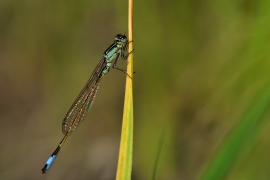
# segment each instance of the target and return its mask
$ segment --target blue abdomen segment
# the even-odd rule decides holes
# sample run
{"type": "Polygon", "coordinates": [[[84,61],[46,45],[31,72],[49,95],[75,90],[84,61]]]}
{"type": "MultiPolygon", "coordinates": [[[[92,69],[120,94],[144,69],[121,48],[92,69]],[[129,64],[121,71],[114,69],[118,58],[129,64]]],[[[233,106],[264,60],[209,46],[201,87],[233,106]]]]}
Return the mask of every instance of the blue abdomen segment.
{"type": "Polygon", "coordinates": [[[46,173],[51,166],[54,161],[56,157],[56,155],[51,155],[53,156],[50,156],[45,165],[43,169],[42,168],[42,173],[46,173]]]}

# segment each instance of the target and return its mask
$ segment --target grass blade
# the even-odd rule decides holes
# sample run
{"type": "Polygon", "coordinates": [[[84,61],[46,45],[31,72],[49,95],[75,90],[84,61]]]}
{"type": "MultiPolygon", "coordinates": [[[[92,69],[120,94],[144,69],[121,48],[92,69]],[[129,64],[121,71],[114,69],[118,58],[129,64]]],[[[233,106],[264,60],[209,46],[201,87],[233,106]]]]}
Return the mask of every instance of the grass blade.
{"type": "Polygon", "coordinates": [[[225,179],[226,175],[229,171],[231,167],[233,167],[237,158],[241,153],[247,151],[248,147],[252,147],[250,144],[254,142],[258,134],[258,131],[261,127],[263,116],[269,108],[270,96],[270,83],[268,83],[256,99],[256,101],[250,109],[246,115],[241,121],[239,125],[234,128],[230,134],[224,141],[216,154],[215,158],[212,161],[206,170],[203,174],[199,179],[204,180],[208,180],[225,179]]]}
{"type": "MultiPolygon", "coordinates": [[[[127,76],[126,81],[125,95],[124,106],[123,119],[121,136],[120,147],[118,162],[118,165],[116,179],[119,180],[127,180],[131,179],[132,161],[133,139],[133,89],[132,85],[133,81],[132,79],[133,75],[133,53],[131,53],[128,58],[127,65],[127,72],[131,77],[131,78],[127,76]]],[[[132,22],[133,16],[133,1],[129,0],[129,20],[128,24],[129,34],[129,51],[130,53],[133,49],[132,24],[134,23],[132,22]]]]}

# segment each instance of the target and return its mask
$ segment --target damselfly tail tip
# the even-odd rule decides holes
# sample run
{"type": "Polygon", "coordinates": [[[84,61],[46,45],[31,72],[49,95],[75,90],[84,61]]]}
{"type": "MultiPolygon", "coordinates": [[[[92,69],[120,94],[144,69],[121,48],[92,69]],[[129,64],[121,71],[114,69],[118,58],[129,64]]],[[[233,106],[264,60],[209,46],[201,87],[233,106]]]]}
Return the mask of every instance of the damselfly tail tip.
{"type": "Polygon", "coordinates": [[[45,165],[42,169],[42,174],[46,173],[52,164],[56,157],[56,155],[51,155],[53,156],[50,156],[45,165]]]}
{"type": "Polygon", "coordinates": [[[45,174],[48,170],[47,165],[48,167],[47,163],[42,169],[42,174],[45,174]]]}

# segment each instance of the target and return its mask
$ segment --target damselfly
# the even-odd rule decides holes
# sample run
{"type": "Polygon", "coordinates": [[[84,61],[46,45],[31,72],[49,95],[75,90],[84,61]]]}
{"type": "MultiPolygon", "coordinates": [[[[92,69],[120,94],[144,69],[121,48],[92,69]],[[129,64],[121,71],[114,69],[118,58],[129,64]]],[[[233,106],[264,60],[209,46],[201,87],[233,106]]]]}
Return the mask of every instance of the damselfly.
{"type": "Polygon", "coordinates": [[[115,37],[114,43],[104,52],[102,58],[96,67],[89,79],[87,83],[78,96],[67,113],[62,123],[62,131],[65,136],[63,138],[56,149],[51,156],[50,156],[42,170],[42,173],[46,173],[51,166],[56,157],[67,138],[70,135],[75,131],[85,118],[86,115],[89,111],[93,103],[97,93],[99,86],[101,80],[104,75],[108,73],[111,66],[115,69],[119,70],[125,73],[130,77],[125,71],[116,67],[117,62],[119,58],[123,59],[127,59],[129,54],[124,54],[127,52],[128,38],[124,35],[117,34],[115,37]]]}

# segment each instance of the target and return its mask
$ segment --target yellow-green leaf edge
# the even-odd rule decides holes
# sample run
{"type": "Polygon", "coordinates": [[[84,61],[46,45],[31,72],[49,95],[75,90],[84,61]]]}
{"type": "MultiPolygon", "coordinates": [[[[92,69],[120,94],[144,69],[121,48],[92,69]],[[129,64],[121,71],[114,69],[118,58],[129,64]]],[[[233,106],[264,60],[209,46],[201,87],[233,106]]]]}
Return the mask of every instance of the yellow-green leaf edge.
{"type": "MultiPolygon", "coordinates": [[[[121,137],[120,143],[120,147],[118,161],[118,165],[117,169],[116,180],[130,180],[131,178],[132,163],[133,145],[133,121],[134,117],[133,112],[133,53],[130,53],[127,61],[127,72],[130,76],[129,78],[127,75],[126,82],[125,93],[124,106],[123,119],[121,137]]],[[[129,0],[129,15],[128,22],[129,36],[128,38],[130,43],[129,44],[129,52],[133,51],[133,38],[132,33],[133,26],[132,28],[133,21],[132,23],[133,17],[133,1],[129,0]]]]}

